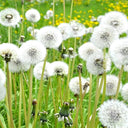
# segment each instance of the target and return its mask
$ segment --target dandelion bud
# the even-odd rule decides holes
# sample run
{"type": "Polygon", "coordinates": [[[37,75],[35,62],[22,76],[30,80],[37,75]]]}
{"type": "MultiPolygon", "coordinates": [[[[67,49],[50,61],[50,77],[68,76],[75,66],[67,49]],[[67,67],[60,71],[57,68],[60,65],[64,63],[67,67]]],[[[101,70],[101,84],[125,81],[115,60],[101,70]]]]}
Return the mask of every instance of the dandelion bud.
{"type": "Polygon", "coordinates": [[[39,113],[40,118],[40,122],[43,123],[47,122],[47,114],[49,114],[45,111],[39,113]]]}
{"type": "Polygon", "coordinates": [[[73,55],[73,48],[71,47],[67,50],[69,51],[69,55],[73,55]]]}
{"type": "Polygon", "coordinates": [[[82,74],[82,69],[83,65],[81,64],[79,64],[77,68],[79,72],[81,72],[82,74]]]}

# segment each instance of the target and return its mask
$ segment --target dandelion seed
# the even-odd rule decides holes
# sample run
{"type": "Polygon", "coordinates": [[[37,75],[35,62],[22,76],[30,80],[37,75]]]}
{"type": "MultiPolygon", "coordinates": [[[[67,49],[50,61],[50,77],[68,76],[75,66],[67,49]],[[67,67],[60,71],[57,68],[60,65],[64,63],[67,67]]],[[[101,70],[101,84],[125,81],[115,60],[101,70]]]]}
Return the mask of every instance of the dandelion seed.
{"type": "Polygon", "coordinates": [[[126,32],[126,31],[128,27],[128,23],[126,15],[120,12],[116,11],[113,11],[106,13],[102,19],[101,20],[100,24],[105,25],[109,25],[116,29],[118,32],[120,34],[124,32],[126,32]]]}
{"type": "MultiPolygon", "coordinates": [[[[35,78],[39,80],[41,79],[42,72],[43,68],[44,62],[39,62],[41,63],[36,64],[33,71],[35,78]]],[[[52,65],[48,62],[46,62],[46,64],[44,72],[44,77],[42,78],[46,79],[50,78],[49,77],[53,75],[53,69],[52,65]]]]}
{"type": "Polygon", "coordinates": [[[8,8],[3,10],[0,12],[0,23],[4,26],[14,26],[18,24],[19,21],[20,23],[20,18],[21,20],[19,12],[16,10],[12,8],[8,8]]]}
{"type": "Polygon", "coordinates": [[[108,127],[109,128],[121,127],[120,128],[128,127],[128,109],[126,105],[124,103],[117,100],[109,100],[105,102],[100,106],[98,115],[99,117],[99,119],[103,125],[104,126],[108,127]]]}
{"type": "Polygon", "coordinates": [[[31,8],[33,9],[29,9],[25,14],[27,20],[31,22],[38,22],[40,19],[40,12],[39,14],[38,10],[31,8]]]}
{"type": "Polygon", "coordinates": [[[108,48],[109,48],[113,41],[117,40],[119,38],[119,34],[117,32],[114,28],[110,26],[104,26],[106,25],[102,26],[99,26],[95,28],[94,27],[94,31],[91,37],[90,41],[97,47],[101,49],[108,48]]]}
{"type": "MultiPolygon", "coordinates": [[[[79,95],[80,93],[80,88],[79,81],[79,77],[75,77],[71,79],[69,83],[69,87],[70,89],[74,94],[75,95],[79,95]]],[[[89,80],[82,77],[81,78],[82,92],[83,94],[86,89],[86,93],[88,93],[89,89],[89,80]]]]}
{"type": "Polygon", "coordinates": [[[31,65],[36,64],[42,61],[42,59],[43,61],[46,55],[46,48],[38,41],[34,40],[30,40],[25,43],[21,45],[23,46],[20,47],[20,57],[22,62],[24,63],[33,64],[31,65]]]}
{"type": "Polygon", "coordinates": [[[37,35],[37,41],[38,39],[41,43],[42,42],[43,45],[47,48],[54,48],[55,49],[59,47],[62,42],[62,35],[60,31],[56,28],[51,26],[47,26],[42,28],[41,28],[37,35]]]}

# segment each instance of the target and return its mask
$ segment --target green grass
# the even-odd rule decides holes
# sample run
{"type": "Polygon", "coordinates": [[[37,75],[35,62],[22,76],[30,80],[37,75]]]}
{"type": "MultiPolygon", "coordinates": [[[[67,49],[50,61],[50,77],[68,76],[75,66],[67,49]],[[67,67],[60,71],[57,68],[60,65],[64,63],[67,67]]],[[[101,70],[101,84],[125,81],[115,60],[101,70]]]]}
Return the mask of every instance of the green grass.
{"type": "MultiPolygon", "coordinates": [[[[71,19],[76,19],[76,18],[87,27],[94,27],[98,25],[94,23],[90,22],[90,20],[92,16],[97,17],[100,15],[102,15],[111,10],[117,10],[119,9],[115,7],[120,7],[122,12],[123,12],[127,15],[128,15],[127,10],[128,12],[128,9],[121,4],[117,4],[119,2],[127,4],[128,2],[123,0],[117,0],[115,1],[111,0],[105,1],[107,0],[101,1],[91,0],[89,4],[87,6],[85,1],[83,0],[83,3],[80,5],[74,5],[73,8],[72,17],[71,19]],[[110,7],[111,2],[112,4],[113,2],[114,7],[110,7]]],[[[25,2],[24,6],[25,10],[25,13],[28,9],[32,8],[36,8],[41,14],[41,20],[37,23],[35,24],[35,28],[39,28],[38,29],[47,25],[53,25],[48,23],[51,22],[52,24],[52,18],[46,21],[43,17],[46,13],[47,10],[52,9],[52,5],[50,3],[51,0],[49,0],[49,2],[44,3],[40,3],[34,2],[36,3],[25,2]]],[[[49,93],[48,104],[48,108],[47,110],[48,114],[47,116],[48,122],[43,125],[40,125],[40,122],[38,118],[37,124],[37,128],[39,127],[48,128],[53,128],[55,127],[55,123],[54,108],[52,100],[52,93],[50,89],[49,93]]],[[[15,107],[15,103],[14,90],[11,92],[13,93],[12,98],[12,102],[13,114],[14,122],[17,128],[18,126],[18,116],[19,110],[18,105],[19,107],[18,101],[19,103],[19,78],[20,80],[19,74],[15,74],[16,79],[17,99],[17,107],[15,107]]],[[[21,6],[21,1],[17,0],[16,1],[12,0],[0,0],[0,11],[8,7],[16,8],[20,13],[21,15],[22,13],[21,6]]],[[[64,20],[62,15],[63,11],[63,3],[59,2],[56,2],[55,9],[55,26],[64,20]]],[[[87,71],[85,66],[85,62],[77,56],[75,62],[73,77],[78,75],[77,67],[79,63],[83,63],[83,69],[82,76],[86,78],[89,77],[89,73],[87,71]]],[[[17,28],[12,28],[11,30],[12,32],[11,37],[12,35],[11,41],[14,45],[15,44],[19,45],[18,40],[19,40],[21,27],[17,28]]],[[[83,100],[83,109],[84,125],[86,124],[88,111],[87,113],[88,107],[88,99],[89,95],[87,94],[86,94],[83,100]]],[[[53,58],[55,58],[55,60],[59,60],[61,53],[55,50],[49,50],[48,54],[48,58],[47,61],[49,62],[53,62],[53,58]]],[[[0,42],[5,44],[8,40],[7,31],[7,27],[0,25],[0,33],[1,37],[0,42]]],[[[27,31],[27,27],[31,26],[31,23],[25,19],[24,20],[23,24],[24,28],[23,34],[25,37],[25,41],[26,41],[33,38],[27,31]]],[[[5,101],[1,101],[0,104],[0,113],[3,117],[6,125],[7,125],[7,109],[5,103],[5,101]]],[[[91,103],[92,103],[91,107],[91,111],[92,113],[93,109],[95,103],[94,98],[95,100],[96,82],[97,76],[93,76],[93,81],[92,86],[93,86],[91,103]]],[[[51,77],[54,94],[57,98],[58,95],[56,90],[58,85],[57,76],[51,77]]],[[[39,88],[39,81],[34,78],[33,79],[33,99],[37,98],[37,92],[36,87],[38,86],[39,88]]],[[[67,2],[65,8],[66,6],[66,22],[70,21],[70,17],[69,19],[70,13],[71,3],[67,2]]],[[[28,100],[29,96],[28,93],[29,91],[27,86],[25,82],[24,83],[25,92],[26,104],[26,109],[28,106],[28,100]]],[[[43,90],[44,96],[42,99],[46,98],[46,93],[47,89],[48,81],[43,81],[44,85],[43,86],[43,90]]],[[[91,34],[86,34],[81,41],[81,45],[82,44],[86,42],[89,41],[91,34]]],[[[22,128],[25,128],[24,115],[23,111],[23,107],[22,105],[21,116],[22,122],[21,124],[22,128]]],[[[66,76],[62,78],[63,83],[62,88],[63,91],[65,89],[67,80],[66,76]]],[[[123,83],[127,83],[127,73],[123,73],[123,83]]],[[[78,99],[74,98],[73,92],[72,94],[70,91],[70,95],[71,94],[69,99],[73,98],[75,102],[73,106],[76,106],[76,100],[78,99]]],[[[57,122],[58,128],[64,127],[64,123],[62,122],[57,122]]],[[[78,127],[81,128],[81,123],[80,114],[79,112],[78,121],[78,127]]],[[[44,100],[43,99],[42,104],[41,111],[45,111],[45,104],[44,100]]],[[[71,43],[70,42],[70,47],[74,47],[74,39],[72,38],[73,39],[69,39],[71,43]]],[[[79,41],[81,40],[78,37],[77,42],[77,52],[80,45],[79,41]]],[[[1,57],[0,62],[0,68],[3,68],[3,62],[1,57]]],[[[119,70],[115,69],[112,73],[118,75],[119,70]]],[[[64,44],[67,49],[68,49],[69,45],[68,46],[68,41],[65,41],[64,44]]],[[[69,59],[68,58],[62,61],[69,63],[69,59]]],[[[25,72],[26,79],[29,80],[28,75],[28,71],[26,74],[25,72]]],[[[102,127],[100,123],[99,123],[97,128],[101,128],[102,127]]],[[[75,111],[72,115],[73,119],[75,116],[75,111]]],[[[60,112],[59,108],[57,108],[57,112],[60,112]]],[[[58,106],[61,107],[61,105],[59,102],[58,106]]],[[[102,96],[100,96],[100,102],[101,100],[102,96]]],[[[99,101],[98,105],[99,106],[100,105],[99,101]]],[[[34,119],[31,119],[31,123],[32,121],[34,119]]],[[[121,99],[122,100],[120,96],[119,99],[121,99]]],[[[107,96],[106,99],[108,99],[107,96]]]]}

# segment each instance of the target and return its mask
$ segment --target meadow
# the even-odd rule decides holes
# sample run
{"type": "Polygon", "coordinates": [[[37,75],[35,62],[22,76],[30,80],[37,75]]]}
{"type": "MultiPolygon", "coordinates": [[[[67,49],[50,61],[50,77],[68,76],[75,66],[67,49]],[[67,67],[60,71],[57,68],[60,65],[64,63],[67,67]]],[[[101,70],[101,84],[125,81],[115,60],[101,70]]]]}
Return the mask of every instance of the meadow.
{"type": "MultiPolygon", "coordinates": [[[[113,61],[111,65],[111,69],[107,72],[105,71],[99,75],[88,72],[86,65],[86,61],[82,59],[78,52],[80,47],[90,41],[94,28],[100,24],[97,20],[98,16],[103,15],[106,13],[113,11],[118,11],[124,13],[128,17],[128,0],[46,0],[42,1],[16,0],[0,0],[0,12],[7,8],[13,8],[17,10],[20,14],[21,19],[20,23],[16,26],[11,27],[5,26],[0,23],[0,48],[3,43],[15,44],[19,48],[26,42],[30,40],[35,40],[35,36],[34,29],[39,29],[46,26],[52,26],[56,27],[63,23],[68,23],[72,21],[76,21],[81,24],[90,31],[78,37],[71,37],[65,40],[63,40],[61,45],[56,48],[52,48],[52,46],[47,47],[45,55],[43,59],[44,63],[41,70],[40,79],[35,78],[34,74],[33,74],[36,63],[30,64],[30,68],[26,71],[14,72],[9,71],[8,65],[10,60],[6,60],[2,55],[0,50],[0,68],[4,72],[6,77],[6,82],[3,84],[6,88],[6,96],[0,100],[0,127],[3,128],[71,128],[108,128],[110,127],[103,125],[99,119],[98,114],[98,109],[104,102],[108,100],[117,99],[128,105],[126,100],[122,96],[119,92],[120,87],[117,87],[116,93],[112,96],[106,96],[106,76],[112,74],[118,76],[118,86],[119,86],[122,81],[122,86],[127,83],[128,75],[127,71],[123,71],[125,65],[122,65],[122,68],[117,68],[113,61]],[[45,76],[45,67],[47,64],[46,62],[52,63],[58,61],[65,62],[68,66],[68,70],[61,74],[57,69],[54,74],[49,77],[45,76]],[[24,14],[31,8],[37,9],[40,14],[40,20],[34,23],[29,21],[24,14]],[[72,78],[77,77],[79,81],[73,83],[79,85],[78,94],[74,94],[72,90],[70,90],[69,84],[72,78]],[[53,15],[49,18],[45,18],[46,14],[48,10],[53,11],[53,15]],[[86,79],[86,85],[84,82],[84,88],[82,91],[83,82],[81,81],[82,77],[86,79]],[[100,94],[103,82],[104,83],[103,94],[100,94]],[[31,32],[27,29],[31,27],[31,32]]],[[[109,52],[108,48],[104,48],[106,49],[102,49],[104,56],[103,67],[106,71],[107,63],[105,60],[105,55],[109,52]]],[[[126,38],[128,33],[128,29],[127,32],[123,32],[119,34],[119,38],[126,38]]],[[[127,128],[128,126],[124,124],[118,127],[118,125],[112,126],[110,128],[123,128],[127,128]]],[[[23,61],[28,60],[26,56],[23,56],[23,61]]],[[[54,68],[59,68],[59,64],[56,63],[54,68]]],[[[0,81],[2,81],[2,76],[0,73],[0,81]]],[[[2,97],[2,93],[0,90],[0,97],[2,97]]],[[[114,114],[113,118],[116,118],[114,114]]]]}

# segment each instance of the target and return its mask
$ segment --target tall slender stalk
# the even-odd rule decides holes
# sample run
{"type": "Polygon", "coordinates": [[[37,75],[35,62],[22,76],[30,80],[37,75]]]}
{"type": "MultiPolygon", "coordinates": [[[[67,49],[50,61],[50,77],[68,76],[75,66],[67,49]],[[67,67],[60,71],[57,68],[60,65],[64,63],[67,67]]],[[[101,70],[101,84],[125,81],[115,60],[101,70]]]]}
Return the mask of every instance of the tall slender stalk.
{"type": "Polygon", "coordinates": [[[89,101],[88,99],[89,102],[88,107],[88,111],[87,124],[87,128],[89,128],[89,120],[91,113],[91,103],[92,91],[92,74],[90,74],[90,80],[89,93],[89,101]]]}
{"type": "Polygon", "coordinates": [[[9,115],[10,119],[10,127],[13,128],[14,128],[14,125],[12,111],[12,87],[10,81],[10,74],[8,66],[8,63],[6,63],[7,65],[6,64],[7,68],[6,66],[7,78],[7,92],[8,96],[7,94],[8,98],[7,96],[8,101],[8,105],[7,105],[9,108],[9,113],[10,117],[9,115]]]}
{"type": "Polygon", "coordinates": [[[44,61],[44,63],[42,73],[39,87],[38,95],[37,100],[37,104],[35,114],[35,118],[34,119],[32,128],[35,128],[36,127],[37,115],[38,114],[41,102],[41,100],[43,92],[43,79],[45,67],[46,66],[47,54],[44,61]]]}
{"type": "Polygon", "coordinates": [[[121,69],[118,75],[119,80],[118,81],[117,89],[115,97],[116,100],[118,97],[119,92],[120,88],[120,85],[123,72],[124,66],[122,65],[121,69]]]}
{"type": "Polygon", "coordinates": [[[73,5],[74,1],[75,0],[72,0],[71,3],[70,16],[70,22],[72,18],[73,5]]]}
{"type": "Polygon", "coordinates": [[[64,21],[65,23],[65,0],[63,0],[63,8],[64,16],[63,14],[64,21]]]}
{"type": "Polygon", "coordinates": [[[9,25],[8,30],[8,43],[11,43],[11,27],[9,25]]]}
{"type": "Polygon", "coordinates": [[[21,114],[22,102],[22,74],[20,74],[20,87],[19,98],[20,96],[19,101],[19,117],[18,128],[21,128],[21,114]]]}
{"type": "Polygon", "coordinates": [[[29,86],[29,97],[28,110],[27,124],[27,127],[29,127],[29,124],[31,115],[32,101],[32,91],[33,77],[33,66],[31,64],[29,74],[29,83],[30,81],[29,86]]]}

